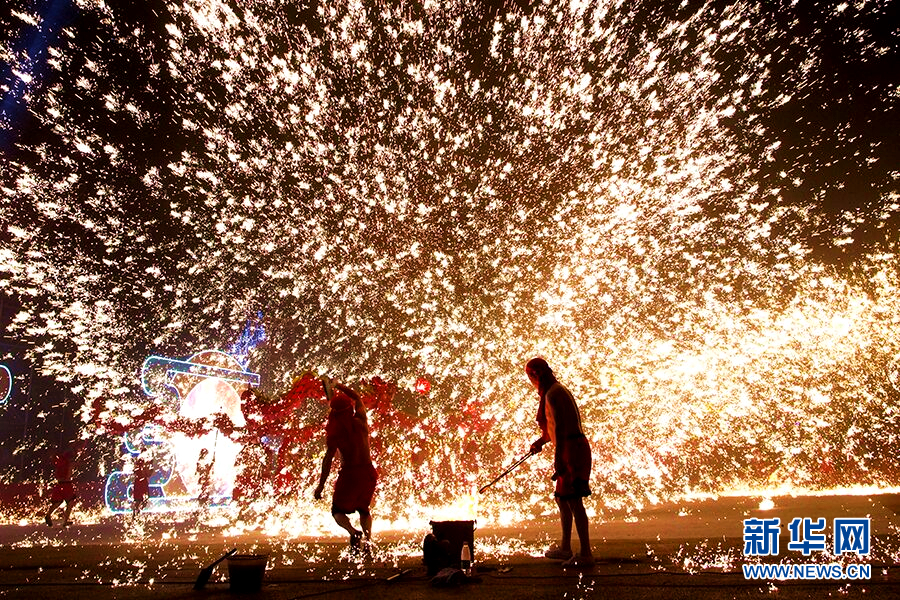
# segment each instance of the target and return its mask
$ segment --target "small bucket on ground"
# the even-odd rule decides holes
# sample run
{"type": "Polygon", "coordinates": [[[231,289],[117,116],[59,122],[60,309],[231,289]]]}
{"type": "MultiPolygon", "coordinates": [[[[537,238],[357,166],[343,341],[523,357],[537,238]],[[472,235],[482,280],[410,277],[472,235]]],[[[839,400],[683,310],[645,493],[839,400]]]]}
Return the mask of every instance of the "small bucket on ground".
{"type": "Polygon", "coordinates": [[[475,521],[470,520],[468,521],[430,521],[433,534],[437,540],[446,540],[449,544],[448,552],[451,566],[458,568],[460,567],[460,556],[463,545],[467,543],[469,546],[472,560],[474,561],[475,557],[474,537],[475,521]]]}
{"type": "Polygon", "coordinates": [[[267,564],[268,555],[246,554],[236,554],[228,557],[227,562],[230,586],[230,590],[234,592],[255,592],[261,589],[267,564]]]}

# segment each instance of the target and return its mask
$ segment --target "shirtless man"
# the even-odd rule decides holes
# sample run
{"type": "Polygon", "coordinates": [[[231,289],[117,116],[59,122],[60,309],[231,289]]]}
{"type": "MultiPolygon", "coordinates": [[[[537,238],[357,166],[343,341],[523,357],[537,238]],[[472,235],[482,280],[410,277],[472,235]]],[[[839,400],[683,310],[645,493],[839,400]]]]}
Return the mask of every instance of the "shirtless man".
{"type": "Polygon", "coordinates": [[[70,524],[69,517],[77,496],[72,479],[73,473],[73,464],[78,455],[87,443],[82,441],[67,446],[61,444],[54,458],[54,473],[56,480],[50,491],[51,504],[45,515],[45,523],[49,526],[53,526],[52,513],[65,502],[65,507],[62,526],[66,527],[70,524]]]}
{"type": "Polygon", "coordinates": [[[331,407],[326,426],[326,452],[323,460],[320,480],[314,492],[315,499],[321,499],[323,489],[330,472],[334,456],[339,450],[341,457],[341,467],[334,489],[332,504],[332,514],[337,524],[349,533],[351,549],[357,550],[363,537],[368,544],[371,538],[372,517],[369,510],[376,486],[376,472],[371,460],[369,445],[369,432],[366,411],[360,396],[352,389],[340,383],[333,383],[326,378],[322,381],[331,407]],[[361,531],[354,528],[348,515],[358,511],[361,531]]]}
{"type": "Polygon", "coordinates": [[[589,524],[582,498],[590,495],[589,481],[591,466],[591,452],[589,444],[582,430],[580,414],[572,394],[558,382],[546,361],[541,358],[534,358],[526,364],[526,374],[539,393],[540,401],[537,419],[542,435],[531,444],[531,453],[538,453],[548,441],[554,444],[554,473],[551,480],[555,481],[555,499],[559,509],[562,532],[560,544],[551,546],[545,553],[546,558],[563,559],[563,567],[590,566],[594,564],[589,537],[589,524]],[[571,540],[573,520],[579,538],[580,552],[576,555],[572,553],[571,540]]]}

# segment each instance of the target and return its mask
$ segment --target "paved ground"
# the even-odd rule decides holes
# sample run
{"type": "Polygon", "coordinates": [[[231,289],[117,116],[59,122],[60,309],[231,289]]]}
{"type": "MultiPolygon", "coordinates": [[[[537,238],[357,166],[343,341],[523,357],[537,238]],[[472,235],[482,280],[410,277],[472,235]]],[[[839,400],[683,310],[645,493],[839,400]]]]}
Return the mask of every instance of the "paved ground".
{"type": "MultiPolygon", "coordinates": [[[[444,590],[431,585],[421,562],[420,542],[426,532],[378,532],[378,546],[370,559],[350,559],[343,539],[329,537],[273,539],[258,535],[226,537],[223,532],[162,523],[148,526],[142,536],[126,532],[121,523],[112,518],[58,532],[33,525],[0,525],[0,598],[62,598],[98,600],[144,598],[171,599],[254,598],[280,600],[307,598],[492,598],[616,598],[821,598],[825,597],[900,598],[900,495],[881,494],[868,496],[780,497],[770,511],[759,510],[760,498],[731,497],[656,507],[632,518],[592,524],[593,548],[599,564],[589,570],[568,570],[539,556],[558,526],[554,522],[534,523],[510,529],[478,529],[475,543],[478,569],[472,581],[444,590]],[[751,561],[742,555],[743,539],[742,519],[753,517],[780,517],[783,525],[795,517],[825,517],[830,525],[834,517],[871,517],[872,554],[856,561],[871,567],[871,578],[863,581],[755,581],[745,579],[741,566],[751,561]],[[225,564],[218,566],[204,591],[192,590],[200,568],[233,547],[244,553],[265,553],[270,559],[263,590],[252,595],[231,593],[225,564]]],[[[781,539],[781,553],[771,562],[800,563],[829,563],[833,560],[817,552],[809,557],[786,550],[787,535],[781,539]]]]}

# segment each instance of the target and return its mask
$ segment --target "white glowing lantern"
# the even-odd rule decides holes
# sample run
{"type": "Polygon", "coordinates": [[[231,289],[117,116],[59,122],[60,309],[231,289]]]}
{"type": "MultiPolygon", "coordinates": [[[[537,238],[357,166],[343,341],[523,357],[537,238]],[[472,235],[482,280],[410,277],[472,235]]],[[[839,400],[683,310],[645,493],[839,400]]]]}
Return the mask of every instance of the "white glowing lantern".
{"type": "MultiPolygon", "coordinates": [[[[197,437],[191,437],[179,432],[174,433],[169,437],[177,458],[176,470],[189,496],[198,496],[201,492],[199,468],[201,468],[200,454],[203,449],[207,450],[208,460],[212,462],[210,481],[211,489],[207,491],[214,496],[231,496],[235,478],[235,460],[242,446],[216,430],[197,437]]],[[[240,407],[240,398],[232,385],[220,379],[211,378],[203,380],[193,387],[181,404],[179,416],[191,419],[204,419],[217,413],[226,414],[236,426],[244,426],[246,422],[240,407]]]]}
{"type": "Polygon", "coordinates": [[[224,352],[208,350],[196,354],[186,361],[154,356],[146,359],[142,372],[142,384],[148,396],[158,396],[167,388],[175,392],[179,401],[178,417],[190,421],[203,421],[208,432],[195,437],[177,430],[163,435],[160,441],[168,446],[174,459],[173,476],[162,484],[165,499],[205,496],[213,501],[232,496],[235,479],[235,461],[242,447],[212,425],[217,415],[226,415],[237,428],[247,425],[238,391],[245,386],[258,384],[259,376],[244,370],[234,357],[224,352]],[[208,485],[204,486],[202,472],[206,466],[209,470],[208,485]]]}

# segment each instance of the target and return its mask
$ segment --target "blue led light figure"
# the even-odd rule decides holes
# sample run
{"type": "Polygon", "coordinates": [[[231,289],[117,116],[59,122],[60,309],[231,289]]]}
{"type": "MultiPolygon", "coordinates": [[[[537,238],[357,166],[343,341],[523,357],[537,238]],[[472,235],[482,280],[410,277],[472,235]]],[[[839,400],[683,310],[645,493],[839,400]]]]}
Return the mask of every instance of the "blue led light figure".
{"type": "MultiPolygon", "coordinates": [[[[223,382],[233,397],[231,401],[233,423],[242,418],[237,392],[246,386],[259,384],[259,375],[251,372],[231,354],[215,350],[207,350],[196,353],[186,360],[150,356],[144,362],[141,374],[141,383],[145,394],[159,404],[174,404],[173,408],[182,416],[190,419],[205,418],[209,409],[191,403],[192,392],[210,383],[223,382]]],[[[184,482],[185,473],[194,467],[190,457],[178,456],[178,449],[174,447],[180,434],[168,432],[156,425],[147,425],[144,429],[126,434],[123,440],[126,452],[134,458],[143,449],[153,448],[152,474],[149,479],[150,492],[147,511],[164,510],[175,500],[190,500],[190,496],[169,497],[164,487],[177,476],[184,482]]],[[[105,488],[106,507],[113,513],[130,512],[132,503],[132,474],[116,470],[108,476],[105,488]]],[[[220,503],[231,499],[227,491],[218,497],[220,503]]],[[[230,439],[216,437],[219,445],[233,443],[230,439]]]]}
{"type": "MultiPolygon", "coordinates": [[[[241,371],[205,364],[156,356],[150,356],[145,361],[142,367],[141,381],[145,394],[151,397],[155,397],[165,393],[166,389],[174,389],[173,382],[175,375],[180,374],[206,378],[216,378],[225,381],[255,386],[259,386],[259,375],[248,371],[241,371]]],[[[223,352],[217,351],[207,351],[202,354],[218,353],[224,356],[230,356],[223,352]]]]}
{"type": "Polygon", "coordinates": [[[248,319],[243,330],[238,339],[230,348],[229,353],[246,369],[249,359],[250,352],[267,339],[266,333],[263,324],[263,315],[262,311],[258,311],[256,317],[248,319]]]}
{"type": "Polygon", "coordinates": [[[0,364],[0,405],[5,404],[12,394],[13,386],[13,377],[11,371],[6,365],[0,364]]]}
{"type": "MultiPolygon", "coordinates": [[[[153,449],[152,474],[149,479],[149,497],[145,512],[151,512],[165,503],[166,496],[163,488],[170,480],[174,472],[174,454],[169,446],[159,435],[162,431],[158,425],[148,424],[143,429],[123,435],[123,448],[133,458],[137,456],[144,450],[153,449]]],[[[104,492],[105,503],[109,511],[118,514],[132,511],[133,489],[133,474],[122,471],[113,471],[107,479],[104,492]]]]}

